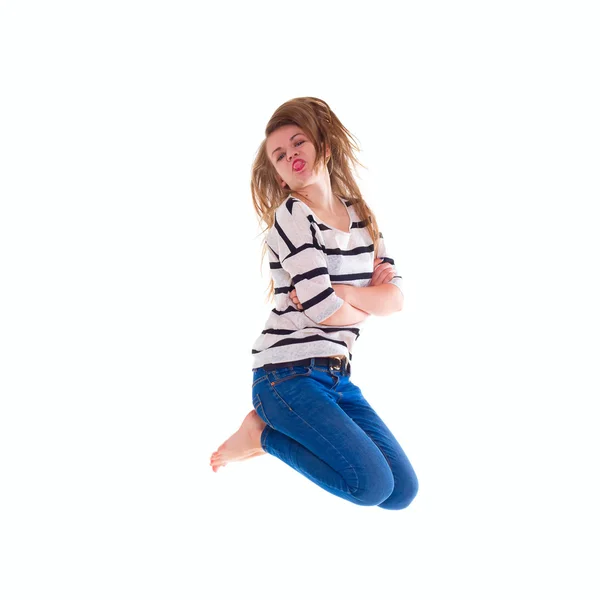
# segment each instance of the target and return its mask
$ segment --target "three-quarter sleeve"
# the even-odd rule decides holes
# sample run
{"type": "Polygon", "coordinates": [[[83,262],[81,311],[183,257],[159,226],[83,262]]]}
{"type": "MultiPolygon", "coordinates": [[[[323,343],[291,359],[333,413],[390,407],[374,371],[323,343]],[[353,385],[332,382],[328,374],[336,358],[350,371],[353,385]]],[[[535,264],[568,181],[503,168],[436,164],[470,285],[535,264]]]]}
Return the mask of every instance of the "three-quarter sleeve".
{"type": "Polygon", "coordinates": [[[389,282],[399,288],[403,294],[403,282],[402,277],[398,274],[394,259],[389,256],[387,247],[383,237],[383,234],[380,232],[379,246],[378,247],[377,258],[383,258],[382,262],[386,262],[392,265],[394,276],[389,282]]]}
{"type": "Polygon", "coordinates": [[[323,322],[343,306],[344,300],[335,294],[328,271],[325,250],[320,239],[318,227],[310,218],[310,214],[298,199],[290,198],[276,211],[273,227],[273,233],[281,266],[290,278],[290,286],[285,290],[288,294],[294,287],[304,314],[317,323],[323,322]]]}

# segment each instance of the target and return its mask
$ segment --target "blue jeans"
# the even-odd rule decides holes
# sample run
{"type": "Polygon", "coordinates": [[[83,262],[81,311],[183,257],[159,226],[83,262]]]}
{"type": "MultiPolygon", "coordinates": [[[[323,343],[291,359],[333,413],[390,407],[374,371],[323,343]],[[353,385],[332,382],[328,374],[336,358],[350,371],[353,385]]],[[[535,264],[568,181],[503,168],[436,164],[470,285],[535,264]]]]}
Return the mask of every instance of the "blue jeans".
{"type": "Polygon", "coordinates": [[[349,373],[324,366],[315,366],[312,359],[310,365],[285,367],[273,370],[253,369],[252,399],[254,408],[266,425],[261,436],[261,444],[264,451],[278,458],[330,493],[359,505],[396,510],[407,507],[416,495],[418,488],[417,477],[403,450],[388,428],[364,398],[359,387],[351,382],[349,373]]]}

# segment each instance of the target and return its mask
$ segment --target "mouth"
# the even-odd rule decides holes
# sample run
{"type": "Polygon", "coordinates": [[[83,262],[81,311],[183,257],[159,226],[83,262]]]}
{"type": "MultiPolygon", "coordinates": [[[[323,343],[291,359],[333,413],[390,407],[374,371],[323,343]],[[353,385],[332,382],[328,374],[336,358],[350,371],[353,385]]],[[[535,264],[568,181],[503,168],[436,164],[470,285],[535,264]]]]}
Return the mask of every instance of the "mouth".
{"type": "Polygon", "coordinates": [[[298,159],[293,162],[292,167],[295,172],[299,172],[302,171],[306,163],[302,159],[298,159]]]}

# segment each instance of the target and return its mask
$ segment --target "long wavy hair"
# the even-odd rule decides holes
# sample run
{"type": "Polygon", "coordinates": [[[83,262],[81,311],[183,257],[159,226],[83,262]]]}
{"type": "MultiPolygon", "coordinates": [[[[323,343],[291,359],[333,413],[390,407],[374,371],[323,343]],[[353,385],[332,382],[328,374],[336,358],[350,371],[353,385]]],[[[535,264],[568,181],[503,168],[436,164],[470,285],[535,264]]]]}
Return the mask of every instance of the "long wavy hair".
{"type": "MultiPolygon", "coordinates": [[[[265,138],[259,146],[252,166],[251,189],[253,204],[260,224],[264,222],[264,238],[261,259],[261,271],[267,249],[266,234],[273,225],[275,212],[292,191],[287,184],[282,188],[276,169],[267,156],[266,147],[267,137],[278,128],[287,125],[295,125],[300,127],[316,148],[316,164],[322,163],[327,166],[330,177],[332,192],[346,200],[350,201],[374,242],[376,257],[380,234],[375,216],[365,201],[355,180],[354,174],[357,164],[364,168],[355,155],[360,151],[356,139],[340,121],[325,101],[314,97],[299,97],[288,101],[277,108],[268,122],[265,131],[265,138]],[[325,157],[326,144],[330,147],[330,158],[325,157]]],[[[274,297],[274,282],[271,277],[266,301],[271,302],[274,297]]]]}

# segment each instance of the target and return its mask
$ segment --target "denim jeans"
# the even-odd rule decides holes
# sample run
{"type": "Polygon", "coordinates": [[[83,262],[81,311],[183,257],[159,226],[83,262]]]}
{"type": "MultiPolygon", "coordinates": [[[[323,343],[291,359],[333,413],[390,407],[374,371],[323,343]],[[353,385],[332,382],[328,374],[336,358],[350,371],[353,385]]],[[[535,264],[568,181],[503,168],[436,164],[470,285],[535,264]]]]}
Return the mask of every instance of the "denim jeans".
{"type": "Polygon", "coordinates": [[[264,451],[278,458],[328,492],[356,504],[395,510],[407,507],[417,494],[418,480],[408,458],[391,432],[362,395],[360,388],[351,381],[347,371],[324,366],[316,366],[312,359],[310,365],[286,367],[270,370],[262,368],[253,369],[252,401],[255,409],[266,425],[261,436],[261,444],[264,451]]]}

